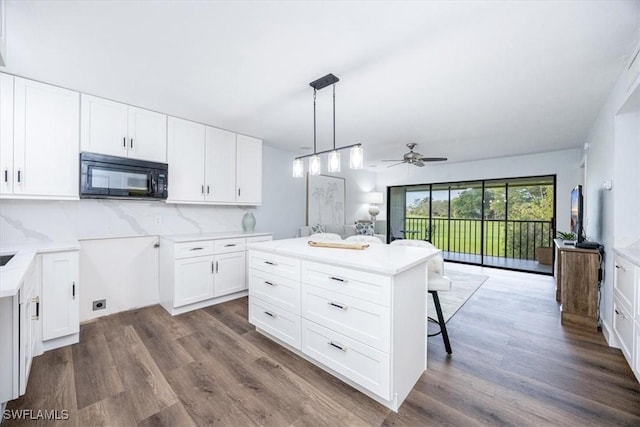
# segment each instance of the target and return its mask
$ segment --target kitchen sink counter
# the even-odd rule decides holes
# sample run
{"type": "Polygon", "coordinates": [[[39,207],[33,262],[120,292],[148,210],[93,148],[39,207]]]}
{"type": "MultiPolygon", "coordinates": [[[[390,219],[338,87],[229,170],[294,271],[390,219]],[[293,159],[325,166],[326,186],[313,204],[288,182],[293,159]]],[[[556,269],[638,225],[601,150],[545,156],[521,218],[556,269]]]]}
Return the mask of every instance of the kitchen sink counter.
{"type": "Polygon", "coordinates": [[[20,284],[29,267],[37,254],[42,253],[77,250],[81,249],[78,241],[67,241],[63,242],[43,242],[24,244],[0,244],[0,255],[16,255],[4,266],[0,267],[0,298],[15,296],[20,288],[20,284]]]}

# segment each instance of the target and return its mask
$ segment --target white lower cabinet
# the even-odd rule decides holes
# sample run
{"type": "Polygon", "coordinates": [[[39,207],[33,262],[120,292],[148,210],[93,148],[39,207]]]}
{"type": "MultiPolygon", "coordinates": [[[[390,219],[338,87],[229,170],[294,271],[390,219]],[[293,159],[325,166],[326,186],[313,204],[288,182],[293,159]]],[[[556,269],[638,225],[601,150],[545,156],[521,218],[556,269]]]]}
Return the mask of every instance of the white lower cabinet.
{"type": "Polygon", "coordinates": [[[179,307],[211,298],[214,296],[213,256],[205,256],[180,259],[175,261],[175,282],[181,284],[174,287],[174,296],[173,307],[179,307]]]}
{"type": "Polygon", "coordinates": [[[16,398],[25,393],[33,359],[44,351],[79,342],[78,251],[66,251],[40,254],[34,256],[21,279],[18,294],[0,299],[0,402],[5,402],[16,398]]]}
{"type": "Polygon", "coordinates": [[[616,254],[614,262],[615,266],[614,277],[613,328],[614,334],[626,359],[638,380],[640,380],[640,261],[626,256],[615,250],[616,254]]]}
{"type": "Polygon", "coordinates": [[[47,253],[42,255],[42,312],[43,322],[42,337],[44,341],[79,333],[79,255],[77,251],[71,252],[47,253]]]}
{"type": "Polygon", "coordinates": [[[417,324],[410,333],[402,331],[405,327],[394,330],[394,324],[402,324],[422,313],[421,319],[424,323],[424,305],[420,311],[420,300],[426,300],[424,290],[414,285],[425,274],[423,269],[396,277],[331,265],[259,250],[249,250],[249,320],[260,332],[276,339],[290,348],[389,407],[395,410],[406,396],[425,367],[426,360],[424,334],[424,324],[417,324]],[[402,306],[394,308],[393,300],[401,301],[402,306]],[[393,284],[398,287],[394,295],[393,284]],[[397,365],[392,364],[395,355],[397,365]],[[405,351],[413,356],[407,357],[405,351]]]}
{"type": "Polygon", "coordinates": [[[255,239],[271,240],[271,235],[239,237],[225,233],[224,237],[196,236],[191,238],[175,237],[161,237],[160,246],[159,278],[160,282],[160,303],[170,313],[174,315],[215,304],[246,295],[247,284],[246,269],[246,243],[255,239]]]}
{"type": "Polygon", "coordinates": [[[244,249],[241,251],[215,255],[215,266],[214,295],[217,297],[245,290],[246,289],[245,274],[245,252],[244,249]]]}
{"type": "Polygon", "coordinates": [[[40,288],[37,261],[34,262],[26,275],[19,296],[20,302],[19,306],[20,316],[20,347],[19,352],[20,356],[19,365],[19,395],[25,394],[33,357],[36,355],[36,346],[41,339],[39,315],[40,311],[40,288]]]}
{"type": "Polygon", "coordinates": [[[358,341],[349,336],[341,334],[335,331],[303,318],[302,323],[302,351],[347,378],[356,382],[374,393],[387,400],[391,400],[390,381],[391,370],[389,353],[382,352],[358,341]]]}

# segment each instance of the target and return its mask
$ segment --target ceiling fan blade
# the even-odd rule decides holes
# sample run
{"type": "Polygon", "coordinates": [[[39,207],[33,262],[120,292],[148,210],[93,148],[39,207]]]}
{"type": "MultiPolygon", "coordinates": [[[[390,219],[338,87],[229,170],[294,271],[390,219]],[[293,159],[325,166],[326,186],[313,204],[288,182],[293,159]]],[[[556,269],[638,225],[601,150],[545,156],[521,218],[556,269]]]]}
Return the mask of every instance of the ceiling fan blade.
{"type": "Polygon", "coordinates": [[[401,161],[398,163],[387,166],[388,168],[391,167],[403,164],[406,162],[403,161],[401,161]]]}
{"type": "Polygon", "coordinates": [[[418,160],[425,162],[429,162],[444,161],[448,160],[447,158],[443,157],[423,157],[418,160]]]}
{"type": "Polygon", "coordinates": [[[418,167],[423,167],[424,165],[424,163],[422,161],[418,160],[411,163],[412,164],[418,167]]]}
{"type": "Polygon", "coordinates": [[[402,162],[405,160],[401,159],[390,160],[386,159],[388,160],[380,160],[383,162],[402,162]]]}

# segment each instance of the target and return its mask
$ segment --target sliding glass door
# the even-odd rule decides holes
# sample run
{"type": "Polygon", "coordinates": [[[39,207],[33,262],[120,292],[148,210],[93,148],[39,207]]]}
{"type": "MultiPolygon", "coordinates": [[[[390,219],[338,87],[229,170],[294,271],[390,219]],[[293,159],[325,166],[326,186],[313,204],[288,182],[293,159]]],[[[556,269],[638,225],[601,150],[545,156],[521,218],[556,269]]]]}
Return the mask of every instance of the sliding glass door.
{"type": "Polygon", "coordinates": [[[429,241],[442,250],[446,260],[519,270],[552,274],[552,268],[545,253],[551,250],[554,233],[555,176],[531,177],[389,187],[389,239],[417,239],[429,241]]]}

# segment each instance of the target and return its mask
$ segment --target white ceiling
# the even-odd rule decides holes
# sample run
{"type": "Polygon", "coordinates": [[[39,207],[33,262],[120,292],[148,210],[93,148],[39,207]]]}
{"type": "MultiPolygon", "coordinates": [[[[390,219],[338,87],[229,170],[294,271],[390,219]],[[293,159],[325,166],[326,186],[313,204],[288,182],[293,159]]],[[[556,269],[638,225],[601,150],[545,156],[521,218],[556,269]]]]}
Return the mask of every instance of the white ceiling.
{"type": "MultiPolygon", "coordinates": [[[[313,145],[311,81],[330,72],[338,76],[336,118],[337,146],[363,142],[368,166],[383,158],[396,158],[406,151],[406,142],[419,142],[418,151],[427,156],[445,156],[458,161],[558,150],[581,146],[603,103],[632,53],[640,24],[640,1],[442,2],[223,2],[137,1],[118,2],[6,1],[8,72],[263,138],[268,144],[303,154],[313,145]]],[[[331,147],[331,88],[318,91],[318,151],[331,147]]]]}

